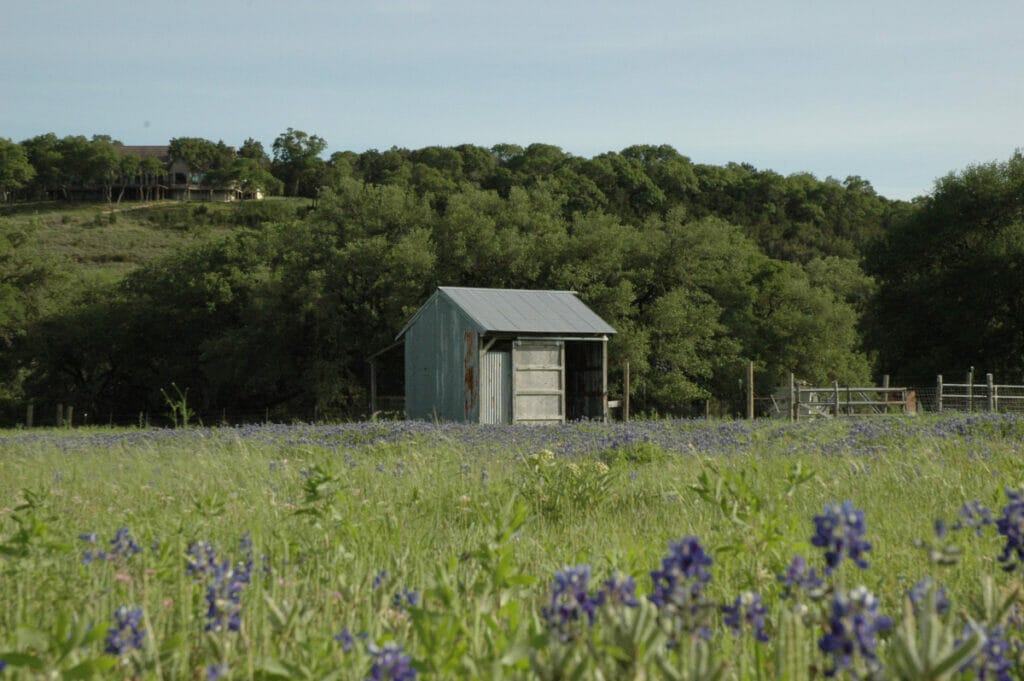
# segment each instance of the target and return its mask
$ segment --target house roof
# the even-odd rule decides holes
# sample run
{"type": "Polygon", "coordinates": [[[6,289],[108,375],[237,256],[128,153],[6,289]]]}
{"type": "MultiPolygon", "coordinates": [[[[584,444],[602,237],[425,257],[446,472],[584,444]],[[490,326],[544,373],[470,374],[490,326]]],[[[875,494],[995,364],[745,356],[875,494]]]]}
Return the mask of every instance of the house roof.
{"type": "MultiPolygon", "coordinates": [[[[445,296],[477,324],[481,333],[500,332],[513,333],[578,334],[586,335],[603,334],[615,334],[615,330],[588,307],[571,291],[500,289],[457,287],[440,287],[435,295],[445,296]]],[[[401,338],[419,315],[418,311],[397,336],[401,338]]]]}

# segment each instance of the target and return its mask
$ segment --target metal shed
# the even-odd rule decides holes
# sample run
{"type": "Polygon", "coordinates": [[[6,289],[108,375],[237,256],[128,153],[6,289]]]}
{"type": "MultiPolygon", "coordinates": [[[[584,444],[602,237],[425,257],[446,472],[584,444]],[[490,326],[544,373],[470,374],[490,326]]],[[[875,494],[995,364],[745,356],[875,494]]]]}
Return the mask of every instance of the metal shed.
{"type": "Polygon", "coordinates": [[[561,291],[439,287],[395,338],[405,344],[405,409],[407,418],[490,423],[556,423],[579,419],[606,419],[608,410],[607,375],[607,340],[615,331],[570,291],[561,291]]]}

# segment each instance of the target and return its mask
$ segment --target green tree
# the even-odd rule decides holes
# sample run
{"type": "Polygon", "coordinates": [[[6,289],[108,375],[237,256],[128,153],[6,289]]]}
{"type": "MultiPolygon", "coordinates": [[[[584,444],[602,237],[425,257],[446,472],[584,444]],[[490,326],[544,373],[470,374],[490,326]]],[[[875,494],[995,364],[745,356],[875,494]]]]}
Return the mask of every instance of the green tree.
{"type": "Polygon", "coordinates": [[[310,135],[300,130],[295,130],[289,127],[286,131],[278,136],[273,143],[272,173],[283,182],[287,196],[298,196],[315,197],[320,185],[327,164],[319,157],[327,147],[327,141],[316,135],[310,135]]]}
{"type": "Polygon", "coordinates": [[[5,138],[0,138],[0,203],[13,199],[14,192],[28,185],[36,173],[29,161],[28,155],[23,147],[5,138]]]}
{"type": "Polygon", "coordinates": [[[937,373],[961,373],[971,365],[1011,383],[1024,379],[1024,155],[1019,149],[1007,161],[973,165],[937,180],[932,195],[919,201],[909,215],[889,231],[868,256],[868,270],[879,280],[879,289],[872,306],[870,344],[879,351],[879,368],[908,382],[933,380],[937,373]]]}

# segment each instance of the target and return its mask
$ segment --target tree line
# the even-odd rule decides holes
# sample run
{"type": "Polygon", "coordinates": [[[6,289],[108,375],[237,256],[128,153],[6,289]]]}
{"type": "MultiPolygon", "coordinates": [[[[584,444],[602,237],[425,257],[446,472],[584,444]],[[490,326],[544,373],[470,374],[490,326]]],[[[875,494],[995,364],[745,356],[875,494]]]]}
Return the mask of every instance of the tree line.
{"type": "MultiPolygon", "coordinates": [[[[190,403],[201,415],[268,413],[274,418],[366,415],[368,357],[391,343],[406,320],[438,285],[571,289],[619,331],[610,344],[612,391],[619,390],[619,368],[630,361],[634,407],[648,413],[693,415],[711,398],[728,411],[741,409],[746,365],[755,362],[758,394],[767,396],[791,371],[809,382],[868,383],[884,372],[907,382],[973,365],[1017,379],[1024,368],[1024,163],[1021,156],[952,173],[936,183],[934,192],[911,203],[887,200],[860,177],[818,179],[809,174],[782,175],[745,164],[697,165],[668,145],[639,145],[585,159],[547,144],[439,147],[341,152],[324,159],[325,140],[290,128],[275,140],[270,157],[249,140],[232,155],[187,137],[178,146],[209,172],[233,167],[239,157],[252,160],[278,180],[281,193],[316,200],[231,208],[249,216],[224,239],[206,241],[139,268],[120,281],[48,298],[61,268],[30,258],[29,236],[7,227],[0,242],[0,342],[5,344],[2,393],[9,419],[16,419],[25,401],[71,404],[95,414],[166,411],[164,392],[174,385],[189,389],[190,403]]],[[[400,376],[400,352],[391,359],[393,391],[400,376]]]]}

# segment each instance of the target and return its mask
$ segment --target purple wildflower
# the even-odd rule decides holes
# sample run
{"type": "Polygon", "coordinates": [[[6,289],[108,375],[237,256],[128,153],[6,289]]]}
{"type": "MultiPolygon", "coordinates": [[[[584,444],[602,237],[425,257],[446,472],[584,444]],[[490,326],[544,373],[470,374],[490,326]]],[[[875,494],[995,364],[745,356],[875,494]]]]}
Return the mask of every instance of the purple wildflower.
{"type": "Polygon", "coordinates": [[[619,605],[631,608],[639,606],[636,596],[636,580],[630,575],[622,576],[617,573],[602,583],[602,592],[604,602],[611,606],[619,605]]]}
{"type": "Polygon", "coordinates": [[[1009,502],[1002,508],[1002,516],[995,521],[998,532],[1005,538],[1005,544],[1002,552],[998,559],[1005,571],[1014,571],[1019,565],[1024,564],[1024,495],[1020,492],[1007,488],[1005,492],[1009,502]]]}
{"type": "Polygon", "coordinates": [[[604,596],[602,592],[590,593],[589,588],[591,569],[589,565],[581,564],[573,567],[566,567],[556,573],[554,581],[551,586],[550,604],[542,609],[542,614],[551,629],[558,631],[561,639],[567,641],[573,639],[575,623],[585,619],[589,625],[593,624],[597,609],[603,602],[604,596]]]}
{"type": "Polygon", "coordinates": [[[206,679],[209,681],[216,681],[224,676],[229,671],[227,665],[219,664],[211,664],[207,666],[206,673],[206,679]]]}
{"type": "Polygon", "coordinates": [[[829,620],[826,625],[826,632],[819,640],[819,649],[830,657],[831,667],[824,672],[827,677],[832,677],[842,670],[853,670],[854,674],[859,667],[865,668],[870,675],[876,673],[881,667],[876,654],[876,634],[892,627],[892,620],[878,613],[878,599],[864,587],[858,587],[848,592],[836,592],[833,596],[829,620]]]}
{"type": "Polygon", "coordinates": [[[823,595],[825,584],[823,579],[817,575],[815,568],[808,568],[805,559],[797,554],[784,573],[777,576],[784,588],[782,597],[787,598],[797,591],[803,592],[813,599],[819,598],[823,595]]]}
{"type": "Polygon", "coordinates": [[[130,610],[122,605],[115,613],[115,625],[109,629],[107,634],[105,652],[112,655],[121,656],[141,647],[146,632],[142,625],[143,613],[140,607],[130,610]]]}
{"type": "Polygon", "coordinates": [[[381,569],[377,574],[374,579],[372,583],[372,588],[375,589],[379,588],[389,577],[387,570],[381,569]]]}
{"type": "Polygon", "coordinates": [[[685,632],[705,636],[710,635],[703,615],[708,607],[703,595],[703,589],[711,577],[707,569],[714,562],[705,552],[698,539],[691,536],[669,544],[669,554],[662,559],[661,570],[652,571],[653,590],[648,598],[664,616],[674,621],[676,627],[685,632]]]}
{"type": "MultiPolygon", "coordinates": [[[[980,652],[961,668],[961,672],[975,671],[974,677],[980,681],[1013,681],[1014,677],[1011,673],[1012,661],[1019,649],[1019,643],[1015,646],[1007,639],[1003,627],[997,625],[984,631],[986,638],[985,643],[980,652]]],[[[975,632],[968,626],[964,632],[962,640],[966,640],[975,632]]]]}
{"type": "Polygon", "coordinates": [[[757,640],[763,643],[771,640],[765,630],[765,619],[767,611],[759,594],[747,591],[738,596],[732,605],[723,605],[721,609],[724,615],[723,622],[730,627],[734,634],[739,634],[746,624],[753,633],[757,640]]]}
{"type": "Polygon", "coordinates": [[[119,555],[126,559],[140,552],[140,548],[133,538],[129,530],[124,527],[120,527],[116,532],[115,537],[110,541],[112,555],[119,555]]]}
{"type": "Polygon", "coordinates": [[[352,650],[354,643],[354,638],[347,627],[346,627],[333,637],[335,641],[341,644],[342,650],[346,653],[352,650]]]}
{"type": "Polygon", "coordinates": [[[394,594],[392,601],[392,607],[403,610],[407,607],[416,607],[420,601],[420,592],[406,588],[399,592],[394,594]]]}
{"type": "Polygon", "coordinates": [[[411,657],[402,654],[402,646],[394,642],[389,642],[379,647],[373,644],[367,645],[367,651],[373,658],[370,673],[366,681],[409,681],[417,677],[417,672],[411,665],[411,657]]]}
{"type": "Polygon", "coordinates": [[[908,596],[911,601],[915,614],[920,614],[921,610],[925,603],[930,591],[934,588],[935,594],[935,612],[940,615],[946,615],[950,608],[950,602],[948,598],[947,589],[943,586],[933,587],[933,583],[931,577],[927,577],[917,582],[908,592],[908,596]]]}
{"type": "Polygon", "coordinates": [[[866,569],[869,565],[863,555],[871,549],[871,544],[863,539],[865,528],[863,511],[856,509],[848,499],[840,505],[832,504],[826,506],[823,514],[814,517],[815,533],[811,540],[812,545],[825,550],[826,574],[830,574],[838,565],[846,554],[859,568],[866,569]]]}
{"type": "Polygon", "coordinates": [[[994,524],[992,516],[991,510],[981,504],[980,500],[974,500],[970,502],[965,502],[959,511],[960,519],[952,525],[952,530],[973,529],[978,536],[982,535],[985,526],[994,524]]]}

